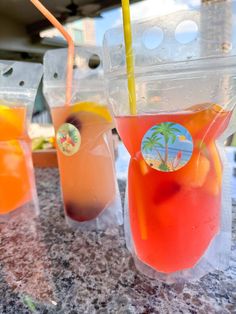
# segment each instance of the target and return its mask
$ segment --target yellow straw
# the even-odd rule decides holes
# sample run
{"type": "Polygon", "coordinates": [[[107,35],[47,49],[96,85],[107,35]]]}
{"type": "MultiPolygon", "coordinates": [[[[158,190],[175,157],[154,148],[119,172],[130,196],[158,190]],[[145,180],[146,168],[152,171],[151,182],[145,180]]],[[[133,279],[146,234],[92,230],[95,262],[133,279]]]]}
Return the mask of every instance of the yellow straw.
{"type": "Polygon", "coordinates": [[[126,61],[127,70],[128,86],[129,97],[130,113],[131,115],[135,115],[137,113],[136,106],[136,91],[135,86],[134,65],[133,57],[132,40],[132,34],[130,16],[130,9],[129,0],[121,0],[122,4],[123,19],[124,37],[125,41],[126,61]]]}
{"type": "MultiPolygon", "coordinates": [[[[133,55],[132,40],[132,32],[131,28],[130,9],[129,0],[121,0],[122,2],[123,21],[124,37],[125,42],[126,60],[127,71],[128,85],[129,98],[130,112],[131,115],[137,115],[136,102],[136,90],[135,86],[134,65],[133,55]]],[[[147,234],[147,230],[145,210],[141,203],[137,204],[138,218],[141,237],[142,240],[147,240],[148,235],[147,234]]]]}

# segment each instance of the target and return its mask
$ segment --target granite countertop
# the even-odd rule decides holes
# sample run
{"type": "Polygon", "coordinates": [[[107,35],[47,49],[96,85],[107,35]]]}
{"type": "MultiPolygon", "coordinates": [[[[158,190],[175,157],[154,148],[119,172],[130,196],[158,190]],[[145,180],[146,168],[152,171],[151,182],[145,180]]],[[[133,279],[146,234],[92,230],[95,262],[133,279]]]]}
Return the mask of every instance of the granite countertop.
{"type": "MultiPolygon", "coordinates": [[[[85,314],[102,313],[162,313],[203,313],[236,313],[236,231],[234,228],[233,251],[229,269],[225,272],[216,272],[205,276],[199,282],[186,284],[178,283],[171,285],[152,280],[137,272],[130,254],[126,248],[122,227],[104,232],[80,232],[71,230],[65,223],[60,195],[58,171],[54,169],[36,170],[39,198],[41,210],[40,216],[29,224],[24,221],[13,220],[7,227],[1,229],[0,244],[0,313],[14,314],[29,313],[65,313],[72,314],[81,313],[85,314]]],[[[123,198],[125,182],[121,181],[120,186],[123,198]]],[[[234,222],[236,219],[236,209],[234,205],[234,222]]]]}

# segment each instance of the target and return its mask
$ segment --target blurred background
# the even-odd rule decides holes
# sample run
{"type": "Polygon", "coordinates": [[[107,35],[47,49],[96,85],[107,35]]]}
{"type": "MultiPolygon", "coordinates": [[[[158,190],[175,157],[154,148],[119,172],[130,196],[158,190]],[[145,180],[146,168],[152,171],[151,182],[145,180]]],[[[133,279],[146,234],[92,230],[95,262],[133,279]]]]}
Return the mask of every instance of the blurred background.
{"type": "MultiPolygon", "coordinates": [[[[65,41],[55,29],[52,29],[49,23],[35,8],[28,0],[0,0],[0,58],[3,59],[42,61],[42,57],[45,51],[49,49],[66,46],[65,41]]],[[[77,45],[92,44],[101,45],[103,36],[107,29],[121,24],[121,17],[120,0],[44,0],[40,1],[56,16],[59,21],[63,23],[77,45]]],[[[163,0],[131,0],[131,12],[132,20],[147,18],[153,16],[161,15],[190,7],[199,5],[199,1],[189,1],[189,4],[185,1],[163,0]]]]}
{"type": "MultiPolygon", "coordinates": [[[[67,46],[65,41],[57,30],[51,27],[49,23],[36,9],[29,0],[0,0],[0,59],[5,60],[18,60],[32,62],[42,62],[44,53],[49,49],[54,49],[67,46]]],[[[72,37],[77,46],[84,45],[102,45],[103,36],[107,29],[114,27],[122,23],[120,0],[42,0],[41,2],[50,10],[65,27],[72,37]]],[[[191,0],[187,1],[177,0],[131,0],[131,17],[133,21],[171,13],[180,10],[184,10],[212,4],[214,9],[214,3],[219,2],[216,0],[191,0]]],[[[221,21],[214,20],[214,10],[211,18],[216,30],[215,34],[219,32],[225,34],[225,40],[223,49],[228,49],[232,40],[232,36],[236,32],[233,28],[233,22],[236,18],[236,5],[233,3],[221,11],[221,21]]],[[[50,123],[50,117],[47,104],[42,93],[42,84],[40,84],[34,107],[33,121],[42,124],[50,123]]],[[[236,177],[236,155],[235,151],[236,143],[236,135],[229,138],[226,144],[229,148],[229,157],[234,169],[234,174],[236,177]]],[[[53,136],[53,130],[49,125],[43,130],[34,125],[32,133],[36,137],[40,136],[49,137],[53,136]]],[[[124,161],[118,159],[119,168],[122,176],[125,172],[124,161]]],[[[128,160],[128,156],[125,152],[124,148],[120,147],[121,151],[119,155],[128,160]]],[[[209,23],[209,16],[202,16],[201,21],[209,23]]],[[[208,37],[212,36],[206,26],[204,31],[208,37]]],[[[186,28],[186,37],[192,31],[186,28]]],[[[236,195],[236,182],[233,189],[236,195]]],[[[208,47],[208,49],[214,49],[214,47],[208,47]]]]}

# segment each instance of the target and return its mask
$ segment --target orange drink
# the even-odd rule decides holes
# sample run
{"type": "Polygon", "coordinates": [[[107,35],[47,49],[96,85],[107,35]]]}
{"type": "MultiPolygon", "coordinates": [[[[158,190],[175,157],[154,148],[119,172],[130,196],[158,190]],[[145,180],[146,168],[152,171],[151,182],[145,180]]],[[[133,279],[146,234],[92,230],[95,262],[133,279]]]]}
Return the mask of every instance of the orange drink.
{"type": "Polygon", "coordinates": [[[26,205],[34,199],[35,195],[35,191],[30,142],[25,129],[26,123],[26,107],[9,107],[5,105],[0,105],[0,215],[8,214],[13,211],[26,205]]]}
{"type": "Polygon", "coordinates": [[[116,187],[114,177],[114,165],[111,133],[111,129],[113,125],[111,117],[106,106],[101,105],[91,102],[82,102],[69,107],[52,107],[51,109],[54,127],[57,134],[61,125],[66,123],[75,127],[74,131],[81,137],[81,144],[77,152],[70,156],[63,151],[60,147],[68,148],[68,152],[75,144],[75,140],[73,143],[73,136],[69,136],[61,137],[57,145],[58,158],[60,171],[62,191],[66,216],[73,221],[82,222],[93,220],[99,216],[105,209],[109,207],[114,200],[116,192],[116,187]]]}

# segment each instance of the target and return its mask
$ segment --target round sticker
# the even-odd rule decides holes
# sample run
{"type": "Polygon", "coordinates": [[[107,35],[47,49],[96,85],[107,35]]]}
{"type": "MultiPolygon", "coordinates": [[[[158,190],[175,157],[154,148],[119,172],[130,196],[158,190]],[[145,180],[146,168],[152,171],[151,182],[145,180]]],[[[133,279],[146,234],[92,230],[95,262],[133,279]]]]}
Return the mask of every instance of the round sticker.
{"type": "Polygon", "coordinates": [[[75,154],[79,150],[81,142],[81,138],[79,130],[73,125],[69,123],[63,123],[59,128],[56,135],[56,139],[58,147],[63,154],[67,156],[71,156],[75,154]]]}
{"type": "Polygon", "coordinates": [[[187,164],[190,159],[192,155],[193,149],[193,144],[192,137],[186,128],[179,124],[172,122],[165,122],[156,125],[149,129],[144,136],[142,140],[141,149],[143,157],[147,164],[151,167],[159,171],[166,172],[172,172],[177,170],[181,168],[187,164]]]}

